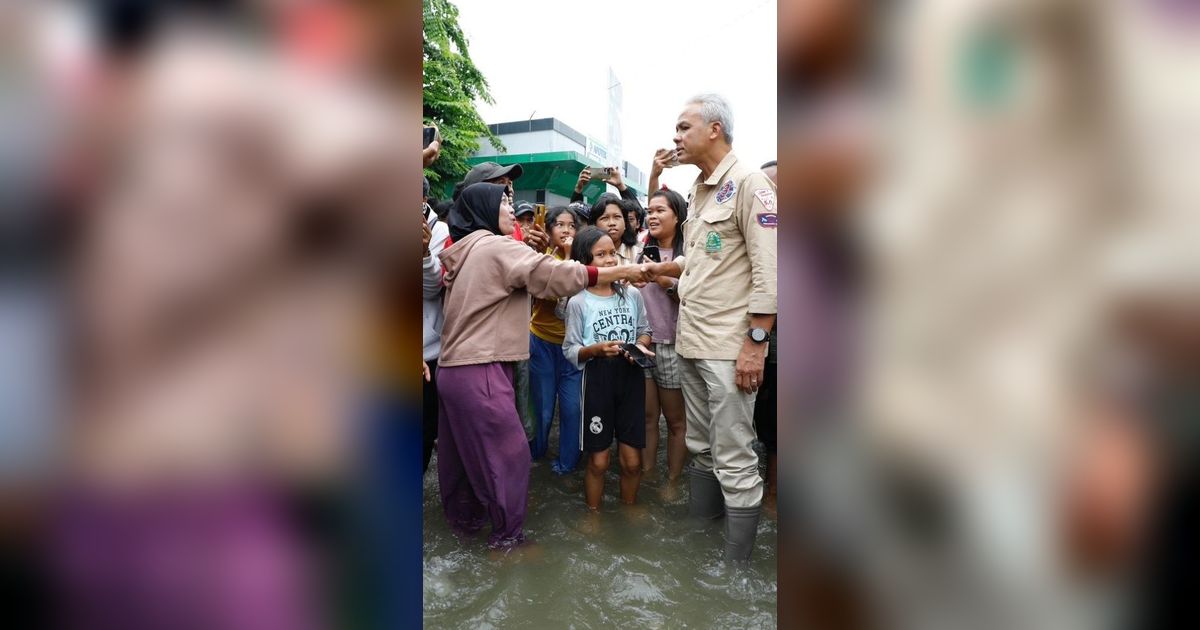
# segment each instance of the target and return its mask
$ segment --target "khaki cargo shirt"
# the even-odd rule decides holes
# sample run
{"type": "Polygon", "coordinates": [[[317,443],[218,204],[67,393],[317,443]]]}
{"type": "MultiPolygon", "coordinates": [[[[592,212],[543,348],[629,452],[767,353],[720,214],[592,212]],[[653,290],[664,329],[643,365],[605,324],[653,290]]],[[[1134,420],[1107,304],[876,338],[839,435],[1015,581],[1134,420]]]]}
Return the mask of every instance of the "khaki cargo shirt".
{"type": "Polygon", "coordinates": [[[678,288],[680,302],[676,349],[680,356],[692,359],[737,360],[750,324],[750,314],[777,314],[777,209],[775,184],[760,170],[748,168],[731,151],[706,180],[697,179],[690,194],[688,218],[683,225],[684,256],[680,263],[683,269],[678,288]]]}

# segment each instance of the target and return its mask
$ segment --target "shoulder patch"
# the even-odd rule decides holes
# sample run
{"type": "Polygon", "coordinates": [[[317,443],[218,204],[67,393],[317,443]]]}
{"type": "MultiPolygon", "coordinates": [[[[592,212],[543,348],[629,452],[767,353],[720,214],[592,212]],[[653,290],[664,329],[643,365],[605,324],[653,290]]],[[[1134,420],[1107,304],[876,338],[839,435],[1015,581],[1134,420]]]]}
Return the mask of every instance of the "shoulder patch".
{"type": "Polygon", "coordinates": [[[725,203],[732,199],[737,189],[735,183],[731,180],[727,180],[719,189],[716,195],[716,201],[719,205],[725,203]]]}
{"type": "Polygon", "coordinates": [[[774,191],[768,188],[755,190],[754,194],[762,203],[768,212],[776,212],[776,196],[774,191]]]}
{"type": "Polygon", "coordinates": [[[760,213],[755,216],[760,227],[773,229],[777,228],[778,222],[778,213],[760,213]]]}

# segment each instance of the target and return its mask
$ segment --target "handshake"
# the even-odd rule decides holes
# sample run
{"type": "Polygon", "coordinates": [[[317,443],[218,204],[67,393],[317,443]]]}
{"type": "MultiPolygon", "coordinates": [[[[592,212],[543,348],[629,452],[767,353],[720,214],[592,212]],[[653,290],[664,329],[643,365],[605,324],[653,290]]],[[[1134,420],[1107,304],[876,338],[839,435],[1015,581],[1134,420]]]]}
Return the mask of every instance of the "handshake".
{"type": "Polygon", "coordinates": [[[672,278],[679,277],[681,270],[678,264],[672,261],[663,263],[648,262],[637,264],[620,266],[613,268],[618,274],[618,280],[626,281],[632,283],[636,286],[643,286],[651,282],[657,282],[665,286],[670,286],[672,278]]]}

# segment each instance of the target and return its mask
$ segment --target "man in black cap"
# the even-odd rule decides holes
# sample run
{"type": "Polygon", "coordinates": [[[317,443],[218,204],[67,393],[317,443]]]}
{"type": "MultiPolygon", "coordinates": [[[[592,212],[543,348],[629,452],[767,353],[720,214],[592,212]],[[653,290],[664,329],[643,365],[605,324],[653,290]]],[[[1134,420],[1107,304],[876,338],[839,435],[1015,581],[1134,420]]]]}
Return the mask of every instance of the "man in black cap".
{"type": "Polygon", "coordinates": [[[511,188],[515,180],[520,178],[523,173],[523,167],[519,164],[503,166],[491,161],[478,164],[469,171],[462,181],[455,185],[452,198],[457,201],[463,189],[473,184],[481,182],[501,184],[511,188]]]}
{"type": "MultiPolygon", "coordinates": [[[[481,182],[501,184],[509,188],[509,194],[512,194],[513,181],[521,177],[524,168],[519,164],[503,166],[491,161],[478,164],[454,187],[453,198],[456,202],[463,189],[473,184],[481,182]]],[[[522,223],[521,230],[524,242],[536,251],[544,253],[549,244],[549,236],[543,229],[533,226],[527,229],[522,223]]]]}
{"type": "Polygon", "coordinates": [[[534,228],[534,219],[536,210],[534,205],[527,201],[522,201],[517,204],[515,210],[515,217],[523,232],[530,231],[534,228]]]}

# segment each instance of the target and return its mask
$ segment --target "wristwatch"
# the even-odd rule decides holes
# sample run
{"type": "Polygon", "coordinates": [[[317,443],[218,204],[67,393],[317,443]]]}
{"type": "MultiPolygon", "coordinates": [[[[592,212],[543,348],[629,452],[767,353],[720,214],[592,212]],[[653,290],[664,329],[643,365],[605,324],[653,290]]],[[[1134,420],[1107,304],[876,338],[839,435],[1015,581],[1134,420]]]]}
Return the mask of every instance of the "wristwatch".
{"type": "Polygon", "coordinates": [[[754,343],[766,343],[770,338],[770,332],[763,328],[754,327],[748,330],[747,335],[754,343]]]}

